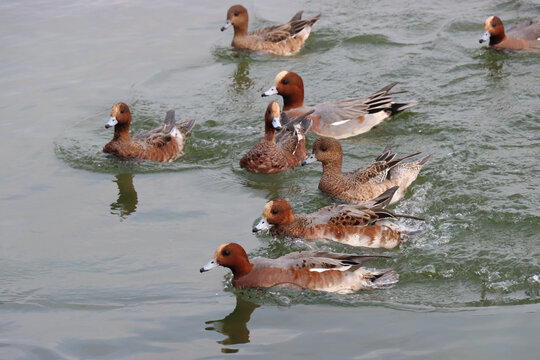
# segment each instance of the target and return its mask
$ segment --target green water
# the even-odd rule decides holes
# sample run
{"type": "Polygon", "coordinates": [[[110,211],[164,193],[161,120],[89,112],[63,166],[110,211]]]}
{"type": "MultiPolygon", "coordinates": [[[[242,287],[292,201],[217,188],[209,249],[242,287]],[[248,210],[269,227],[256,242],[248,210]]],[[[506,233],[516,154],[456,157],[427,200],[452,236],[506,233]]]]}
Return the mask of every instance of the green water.
{"type": "MultiPolygon", "coordinates": [[[[245,2],[250,14],[250,29],[283,21],[302,8],[307,16],[323,12],[303,51],[287,58],[231,50],[232,31],[220,32],[229,3],[177,1],[48,2],[0,2],[0,96],[2,173],[0,191],[0,359],[165,359],[264,358],[347,359],[432,358],[531,359],[538,353],[540,286],[539,200],[540,52],[508,53],[486,49],[478,44],[484,18],[497,13],[507,25],[539,17],[540,5],[531,1],[509,2],[355,1],[245,2]],[[368,94],[396,80],[399,100],[419,100],[419,105],[388,120],[366,134],[342,141],[345,170],[355,169],[374,159],[389,142],[399,154],[435,154],[394,211],[426,218],[425,231],[393,250],[360,249],[323,241],[308,243],[274,240],[270,235],[250,233],[268,199],[288,198],[296,212],[310,212],[331,202],[316,189],[321,173],[319,163],[271,176],[251,174],[239,168],[238,161],[263,133],[263,113],[270,99],[259,97],[281,69],[298,72],[304,79],[306,104],[368,94]],[[342,295],[278,289],[234,291],[229,271],[222,267],[201,275],[199,271],[221,243],[232,241],[242,244],[252,256],[276,257],[308,246],[326,250],[391,255],[391,259],[372,262],[373,267],[395,267],[401,276],[397,286],[389,290],[342,295]],[[196,118],[196,125],[186,142],[185,155],[172,164],[116,159],[100,152],[113,133],[104,128],[111,106],[120,100],[131,105],[134,131],[158,126],[169,108],[175,109],[177,118],[196,118]]],[[[407,226],[417,226],[416,221],[402,220],[407,226]]],[[[308,148],[316,137],[308,135],[308,148]]]]}

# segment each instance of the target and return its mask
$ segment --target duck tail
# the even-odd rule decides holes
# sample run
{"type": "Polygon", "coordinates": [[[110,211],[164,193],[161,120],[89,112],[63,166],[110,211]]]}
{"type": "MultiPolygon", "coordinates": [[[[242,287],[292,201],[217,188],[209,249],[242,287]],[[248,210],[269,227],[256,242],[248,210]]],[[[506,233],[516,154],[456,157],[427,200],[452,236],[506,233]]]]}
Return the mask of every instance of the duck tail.
{"type": "Polygon", "coordinates": [[[391,108],[391,115],[393,115],[402,111],[418,104],[418,102],[414,100],[410,100],[412,101],[396,103],[393,102],[391,108]]]}
{"type": "Polygon", "coordinates": [[[397,272],[391,268],[383,269],[374,271],[373,276],[374,274],[374,278],[372,281],[372,285],[373,289],[384,289],[389,288],[396,284],[399,280],[399,276],[397,272]]]}
{"type": "Polygon", "coordinates": [[[164,125],[167,132],[171,131],[174,128],[175,124],[175,110],[170,110],[168,111],[167,111],[164,122],[164,125]]]}
{"type": "Polygon", "coordinates": [[[180,122],[176,123],[176,127],[185,135],[191,131],[195,124],[195,120],[193,119],[189,119],[191,120],[187,120],[179,121],[180,122]]]}
{"type": "Polygon", "coordinates": [[[431,158],[432,160],[433,154],[430,154],[423,158],[418,161],[417,164],[422,166],[423,165],[429,161],[431,158]]]}
{"type": "Polygon", "coordinates": [[[291,22],[301,20],[303,14],[303,10],[299,11],[288,21],[291,22]]]}

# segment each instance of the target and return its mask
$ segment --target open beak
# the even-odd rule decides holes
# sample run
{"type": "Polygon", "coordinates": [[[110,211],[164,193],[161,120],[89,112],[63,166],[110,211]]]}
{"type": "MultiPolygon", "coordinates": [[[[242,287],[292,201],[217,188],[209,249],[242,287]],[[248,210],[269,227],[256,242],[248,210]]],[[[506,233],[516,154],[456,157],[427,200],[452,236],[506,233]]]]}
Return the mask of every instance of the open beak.
{"type": "Polygon", "coordinates": [[[256,226],[254,226],[252,230],[254,233],[257,232],[269,229],[271,226],[266,219],[266,218],[263,217],[256,226]]]}
{"type": "Polygon", "coordinates": [[[261,97],[269,96],[278,94],[278,92],[275,86],[274,86],[269,89],[261,94],[261,97]]]}
{"type": "Polygon", "coordinates": [[[106,125],[105,124],[105,128],[109,128],[114,126],[119,123],[118,122],[116,118],[114,117],[110,117],[110,118],[106,125]]]}
{"type": "Polygon", "coordinates": [[[311,154],[310,156],[303,161],[302,161],[301,165],[303,166],[317,161],[315,154],[311,154]]]}
{"type": "Polygon", "coordinates": [[[488,42],[490,38],[490,36],[489,32],[485,31],[487,32],[484,32],[482,36],[479,40],[479,43],[488,42]]]}
{"type": "Polygon", "coordinates": [[[222,33],[224,31],[232,25],[233,24],[229,21],[231,20],[227,20],[225,25],[221,27],[221,28],[222,33]]]}
{"type": "Polygon", "coordinates": [[[218,266],[216,259],[213,259],[206,264],[206,265],[199,269],[201,273],[204,272],[208,271],[218,266]]]}

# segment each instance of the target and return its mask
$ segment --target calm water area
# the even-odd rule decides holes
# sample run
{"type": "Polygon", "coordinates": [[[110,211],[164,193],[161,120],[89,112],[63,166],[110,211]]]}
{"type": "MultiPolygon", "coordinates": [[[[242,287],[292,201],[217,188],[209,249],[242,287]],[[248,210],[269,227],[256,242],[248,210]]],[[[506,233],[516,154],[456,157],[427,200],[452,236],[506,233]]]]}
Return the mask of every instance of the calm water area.
{"type": "MultiPolygon", "coordinates": [[[[2,0],[0,4],[0,359],[533,359],[540,353],[540,52],[498,52],[478,44],[486,17],[498,14],[508,27],[517,22],[540,18],[539,1],[254,1],[243,2],[250,14],[250,29],[285,22],[300,9],[308,16],[323,13],[303,50],[294,56],[282,57],[238,51],[230,47],[232,29],[220,33],[230,1],[132,1],[2,0]],[[274,239],[268,234],[251,234],[267,200],[286,197],[297,212],[311,212],[332,202],[316,189],[322,170],[319,163],[270,176],[246,173],[237,162],[263,135],[263,114],[269,101],[281,98],[260,98],[281,70],[295,71],[304,78],[306,105],[369,94],[397,80],[398,100],[417,100],[420,104],[382,123],[367,134],[342,140],[345,171],[366,165],[390,142],[399,156],[416,152],[435,155],[393,211],[426,218],[424,231],[392,250],[356,248],[324,241],[307,243],[274,239]],[[401,277],[393,289],[342,295],[279,288],[237,291],[232,288],[230,271],[222,267],[200,275],[199,271],[220,244],[233,241],[243,245],[251,256],[275,257],[306,248],[391,256],[372,263],[374,267],[394,267],[401,277]],[[168,109],[175,109],[177,119],[197,119],[182,157],[170,164],[114,158],[100,152],[113,130],[104,128],[112,105],[121,100],[131,107],[134,131],[158,127],[168,109]]],[[[418,222],[406,219],[399,221],[411,227],[418,222]]],[[[309,150],[316,136],[307,136],[309,150]]]]}

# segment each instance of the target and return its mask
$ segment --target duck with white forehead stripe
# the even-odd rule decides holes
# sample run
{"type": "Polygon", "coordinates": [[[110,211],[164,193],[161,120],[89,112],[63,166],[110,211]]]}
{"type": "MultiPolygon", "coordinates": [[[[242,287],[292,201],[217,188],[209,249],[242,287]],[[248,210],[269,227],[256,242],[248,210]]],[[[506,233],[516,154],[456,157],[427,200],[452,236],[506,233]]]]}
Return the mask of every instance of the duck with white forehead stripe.
{"type": "Polygon", "coordinates": [[[281,95],[284,101],[283,110],[289,117],[294,117],[312,110],[314,111],[309,117],[313,122],[311,131],[319,135],[333,137],[339,139],[358,135],[367,132],[387,118],[417,104],[417,101],[397,102],[392,101],[392,95],[399,94],[390,92],[397,82],[391,84],[364,98],[352,98],[322,103],[311,107],[304,106],[304,86],[302,78],[294,72],[282,71],[276,76],[273,87],[261,94],[262,96],[281,95]]]}

